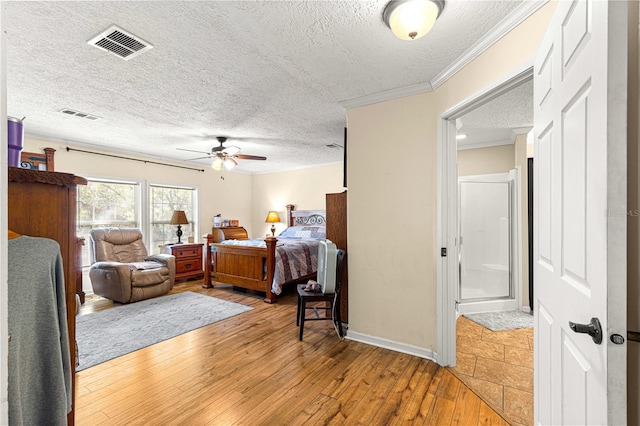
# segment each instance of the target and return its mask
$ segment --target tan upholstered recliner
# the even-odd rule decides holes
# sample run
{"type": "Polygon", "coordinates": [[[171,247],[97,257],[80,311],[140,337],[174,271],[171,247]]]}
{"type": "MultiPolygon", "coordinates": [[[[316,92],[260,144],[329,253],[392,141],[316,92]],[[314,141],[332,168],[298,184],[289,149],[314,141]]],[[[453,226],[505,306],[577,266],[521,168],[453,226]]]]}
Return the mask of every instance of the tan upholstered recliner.
{"type": "Polygon", "coordinates": [[[165,294],[172,289],[175,279],[175,256],[164,254],[149,256],[142,239],[142,234],[139,229],[129,228],[109,228],[107,229],[95,229],[90,232],[90,240],[89,247],[91,264],[90,271],[90,278],[94,293],[103,297],[122,303],[129,303],[151,298],[165,294]]]}

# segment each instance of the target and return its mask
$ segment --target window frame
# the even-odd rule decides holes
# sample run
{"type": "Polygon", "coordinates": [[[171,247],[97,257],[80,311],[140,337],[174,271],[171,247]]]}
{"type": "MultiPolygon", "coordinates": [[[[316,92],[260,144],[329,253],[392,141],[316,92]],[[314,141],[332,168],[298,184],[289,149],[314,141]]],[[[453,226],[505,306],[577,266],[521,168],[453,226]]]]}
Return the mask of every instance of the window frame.
{"type": "MultiPolygon", "coordinates": [[[[194,230],[194,244],[199,242],[198,230],[199,228],[199,219],[200,189],[199,185],[191,185],[171,183],[164,181],[149,180],[145,182],[145,188],[146,193],[144,194],[146,201],[145,210],[145,216],[147,219],[145,237],[145,243],[147,246],[150,253],[153,252],[151,244],[152,227],[154,223],[151,217],[152,193],[152,187],[158,187],[190,190],[194,191],[193,204],[193,217],[187,217],[194,230]]],[[[188,236],[185,232],[182,239],[182,243],[186,243],[188,236]]],[[[170,220],[170,216],[167,220],[167,224],[170,220]]]]}
{"type": "Polygon", "coordinates": [[[89,181],[112,183],[134,184],[138,186],[137,202],[139,203],[137,222],[138,222],[143,233],[143,240],[146,247],[150,254],[156,252],[151,246],[151,231],[152,221],[150,216],[151,210],[151,186],[157,186],[193,190],[195,193],[193,204],[194,213],[192,218],[188,218],[193,225],[194,231],[194,242],[199,243],[200,203],[200,186],[193,184],[183,184],[159,180],[154,180],[93,175],[82,175],[89,181]]]}

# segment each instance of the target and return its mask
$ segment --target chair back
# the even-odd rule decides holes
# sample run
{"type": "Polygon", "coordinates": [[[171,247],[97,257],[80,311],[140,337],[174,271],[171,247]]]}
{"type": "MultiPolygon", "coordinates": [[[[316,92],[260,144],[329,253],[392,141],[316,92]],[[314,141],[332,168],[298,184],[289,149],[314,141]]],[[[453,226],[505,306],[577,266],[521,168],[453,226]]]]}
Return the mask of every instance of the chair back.
{"type": "Polygon", "coordinates": [[[103,261],[109,261],[123,263],[141,262],[148,257],[148,253],[143,241],[143,236],[141,230],[134,228],[104,228],[90,230],[90,241],[89,248],[91,264],[103,261]]]}

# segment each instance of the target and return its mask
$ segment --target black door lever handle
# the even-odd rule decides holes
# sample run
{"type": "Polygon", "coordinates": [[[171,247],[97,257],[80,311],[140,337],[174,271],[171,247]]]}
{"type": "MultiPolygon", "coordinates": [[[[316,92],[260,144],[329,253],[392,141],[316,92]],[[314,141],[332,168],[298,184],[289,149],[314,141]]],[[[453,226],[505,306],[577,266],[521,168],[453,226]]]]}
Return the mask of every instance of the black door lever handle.
{"type": "Polygon", "coordinates": [[[601,344],[602,340],[602,330],[601,325],[598,318],[592,318],[590,324],[582,324],[574,323],[570,321],[569,325],[572,330],[577,333],[582,333],[590,335],[596,344],[601,344]]]}

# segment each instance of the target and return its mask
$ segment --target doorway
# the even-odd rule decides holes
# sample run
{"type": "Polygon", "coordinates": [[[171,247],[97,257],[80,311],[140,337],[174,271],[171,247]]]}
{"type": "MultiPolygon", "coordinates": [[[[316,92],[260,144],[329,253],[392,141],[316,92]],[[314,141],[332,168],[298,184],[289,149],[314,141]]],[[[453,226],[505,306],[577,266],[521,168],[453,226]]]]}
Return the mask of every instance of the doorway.
{"type": "Polygon", "coordinates": [[[533,122],[532,81],[532,67],[524,67],[442,114],[441,127],[441,242],[447,253],[441,265],[439,303],[441,307],[439,333],[442,337],[440,362],[451,367],[452,372],[502,415],[517,423],[529,424],[533,422],[533,325],[517,330],[495,331],[477,324],[465,316],[473,312],[504,311],[529,316],[527,189],[527,135],[533,122]],[[520,106],[517,102],[530,104],[530,110],[526,121],[513,125],[506,124],[508,135],[497,136],[491,126],[494,118],[510,124],[514,111],[520,106]],[[472,140],[474,129],[485,139],[472,140]],[[502,102],[507,102],[506,110],[495,107],[502,102]],[[481,121],[484,117],[488,124],[484,128],[481,121]]]}
{"type": "MultiPolygon", "coordinates": [[[[459,211],[458,184],[459,159],[462,160],[466,150],[459,152],[459,131],[465,128],[464,117],[483,106],[518,87],[532,82],[533,76],[532,64],[524,64],[510,74],[441,114],[439,142],[440,162],[439,174],[441,183],[439,198],[440,215],[439,238],[442,255],[438,273],[438,344],[439,348],[438,361],[441,365],[456,366],[456,343],[457,297],[460,273],[458,260],[460,247],[458,236],[459,211]]],[[[494,169],[487,172],[485,161],[474,161],[460,174],[475,175],[498,171],[494,169]]],[[[461,145],[466,145],[469,149],[486,147],[486,140],[471,144],[468,137],[461,145]]],[[[490,158],[496,157],[495,153],[501,146],[494,145],[490,158]]],[[[506,166],[501,172],[511,170],[513,166],[506,166]]],[[[522,259],[515,260],[522,266],[522,259]]],[[[520,238],[516,244],[524,243],[520,238]]]]}
{"type": "Polygon", "coordinates": [[[520,280],[517,260],[520,254],[517,237],[521,230],[519,219],[519,195],[517,191],[519,184],[519,170],[514,169],[504,173],[460,176],[458,180],[459,216],[459,281],[457,299],[457,313],[466,314],[495,311],[506,311],[519,309],[520,280]]]}

